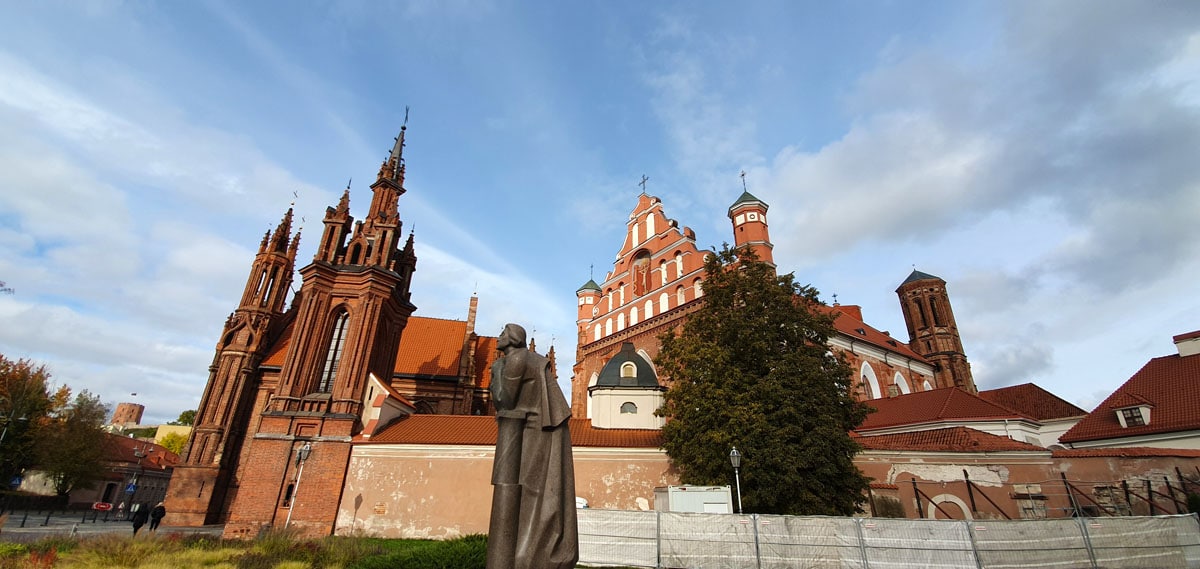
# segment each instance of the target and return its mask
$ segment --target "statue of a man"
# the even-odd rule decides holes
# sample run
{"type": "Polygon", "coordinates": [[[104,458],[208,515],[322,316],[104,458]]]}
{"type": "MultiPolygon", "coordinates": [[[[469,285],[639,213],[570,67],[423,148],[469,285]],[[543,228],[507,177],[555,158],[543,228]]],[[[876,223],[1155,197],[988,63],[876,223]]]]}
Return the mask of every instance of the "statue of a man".
{"type": "Polygon", "coordinates": [[[548,359],[526,349],[526,331],[517,324],[507,324],[498,338],[497,348],[503,355],[493,364],[490,390],[497,413],[498,433],[492,479],[494,490],[489,533],[487,565],[489,569],[565,569],[574,567],[578,559],[578,540],[572,455],[568,423],[570,408],[554,377],[548,359]]]}

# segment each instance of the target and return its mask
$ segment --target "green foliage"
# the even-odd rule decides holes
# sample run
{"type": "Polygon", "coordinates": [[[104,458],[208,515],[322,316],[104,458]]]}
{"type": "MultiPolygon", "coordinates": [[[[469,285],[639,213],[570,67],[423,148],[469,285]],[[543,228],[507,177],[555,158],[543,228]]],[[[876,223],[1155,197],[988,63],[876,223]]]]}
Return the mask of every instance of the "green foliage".
{"type": "Polygon", "coordinates": [[[121,429],[119,434],[122,436],[140,439],[154,439],[157,433],[157,427],[141,427],[137,428],[121,429]]]}
{"type": "Polygon", "coordinates": [[[170,433],[162,437],[158,444],[164,447],[170,451],[178,455],[182,453],[183,449],[186,444],[188,439],[187,436],[177,433],[170,433]]]}
{"type": "Polygon", "coordinates": [[[28,546],[18,543],[0,542],[0,558],[5,558],[25,555],[29,550],[28,546]]]}
{"type": "Polygon", "coordinates": [[[776,275],[773,267],[758,260],[750,250],[733,250],[726,246],[705,261],[704,304],[676,334],[673,330],[660,337],[662,348],[655,361],[661,374],[672,379],[660,414],[668,419],[663,431],[664,446],[684,484],[721,485],[734,483],[729,453],[735,445],[742,454],[741,483],[744,508],[748,512],[807,515],[850,515],[861,509],[868,481],[851,461],[860,448],[847,433],[863,421],[869,408],[852,398],[850,366],[829,351],[828,340],[835,333],[831,316],[822,310],[816,289],[795,283],[793,275],[776,275]]]}
{"type": "Polygon", "coordinates": [[[475,534],[447,541],[406,542],[410,547],[394,553],[365,558],[355,563],[347,565],[347,569],[389,569],[400,567],[407,569],[486,569],[487,536],[475,534]]]}
{"type": "Polygon", "coordinates": [[[184,410],[175,421],[168,422],[169,425],[193,426],[197,410],[184,410]]]}
{"type": "Polygon", "coordinates": [[[59,389],[52,398],[53,406],[49,419],[45,426],[38,449],[38,467],[49,475],[54,482],[57,495],[64,496],[76,488],[87,488],[105,474],[101,464],[110,451],[108,436],[102,429],[108,410],[98,397],[85,390],[70,399],[70,390],[64,387],[59,389]]]}
{"type": "Polygon", "coordinates": [[[12,477],[33,466],[36,460],[36,447],[39,440],[39,430],[45,423],[51,408],[51,396],[49,388],[50,375],[44,365],[36,365],[28,359],[10,360],[0,354],[0,428],[5,433],[0,445],[0,482],[6,484],[12,477]]]}

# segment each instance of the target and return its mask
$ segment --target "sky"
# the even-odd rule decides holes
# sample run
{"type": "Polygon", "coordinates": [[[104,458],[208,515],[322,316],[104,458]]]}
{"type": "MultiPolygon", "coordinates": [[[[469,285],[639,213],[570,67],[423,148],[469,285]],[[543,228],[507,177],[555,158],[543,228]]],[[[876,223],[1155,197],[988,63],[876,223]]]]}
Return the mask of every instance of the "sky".
{"type": "Polygon", "coordinates": [[[524,324],[542,352],[554,344],[564,386],[575,358],[575,289],[611,269],[644,175],[669,216],[694,229],[702,249],[733,240],[727,208],[746,188],[767,204],[776,263],[831,301],[862,306],[867,323],[907,339],[895,289],[914,268],[946,279],[964,346],[980,390],[1032,382],[1089,411],[1151,358],[1176,353],[1170,337],[1200,328],[1200,7],[1191,2],[950,2],[515,2],[480,0],[388,2],[50,1],[9,3],[0,22],[0,278],[12,292],[0,295],[0,355],[45,363],[56,383],[97,393],[105,403],[134,402],[147,406],[143,423],[165,422],[198,405],[222,325],[239,300],[259,241],[293,203],[303,229],[298,266],[311,259],[325,209],[350,185],[352,215],[365,213],[376,174],[408,112],[406,193],[399,202],[405,232],[415,234],[418,263],[412,290],[418,316],[464,320],[472,293],[479,295],[478,333],[495,336],[507,321],[524,324]]]}

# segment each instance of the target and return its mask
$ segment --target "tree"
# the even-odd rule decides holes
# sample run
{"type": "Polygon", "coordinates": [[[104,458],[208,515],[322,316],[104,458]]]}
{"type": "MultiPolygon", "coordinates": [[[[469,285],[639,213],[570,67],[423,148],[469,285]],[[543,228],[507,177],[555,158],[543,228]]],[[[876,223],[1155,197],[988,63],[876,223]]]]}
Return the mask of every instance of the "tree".
{"type": "Polygon", "coordinates": [[[195,420],[196,410],[184,410],[179,416],[177,420],[168,422],[169,425],[193,426],[195,420]]]}
{"type": "Polygon", "coordinates": [[[61,387],[52,398],[53,407],[39,446],[38,468],[46,473],[53,482],[58,496],[65,496],[75,488],[89,488],[97,480],[103,477],[103,463],[110,451],[108,435],[101,429],[109,410],[97,397],[84,389],[71,400],[69,388],[61,387]]]}
{"type": "Polygon", "coordinates": [[[187,436],[179,433],[168,433],[160,439],[159,444],[177,455],[181,454],[188,438],[187,436]]]}
{"type": "Polygon", "coordinates": [[[36,365],[28,359],[10,360],[0,354],[0,430],[3,434],[0,444],[0,488],[7,488],[10,480],[35,464],[36,458],[35,448],[39,438],[39,428],[43,426],[51,405],[49,389],[50,374],[43,365],[36,365]]]}
{"type": "Polygon", "coordinates": [[[742,497],[745,511],[803,515],[849,515],[861,510],[869,480],[851,462],[860,448],[848,434],[864,420],[869,408],[852,398],[850,366],[829,350],[828,339],[835,333],[832,317],[820,309],[817,289],[796,284],[793,275],[776,275],[773,267],[758,260],[751,249],[730,249],[728,245],[705,260],[704,303],[679,330],[661,335],[661,350],[654,363],[672,381],[659,414],[668,418],[663,430],[664,448],[685,484],[732,484],[733,472],[727,455],[735,445],[742,454],[742,497]]]}

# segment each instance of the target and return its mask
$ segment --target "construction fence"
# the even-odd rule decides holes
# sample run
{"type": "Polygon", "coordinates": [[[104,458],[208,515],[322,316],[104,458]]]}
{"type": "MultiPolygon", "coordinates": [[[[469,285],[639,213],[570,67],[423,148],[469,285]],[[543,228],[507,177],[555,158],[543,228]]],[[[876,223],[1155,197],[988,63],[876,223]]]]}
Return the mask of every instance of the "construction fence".
{"type": "Polygon", "coordinates": [[[580,565],[704,569],[848,568],[865,569],[995,569],[1025,567],[1076,568],[1200,568],[1200,523],[1196,514],[1144,517],[1071,518],[1030,520],[942,520],[816,517],[626,511],[581,509],[579,513],[580,565]]]}

